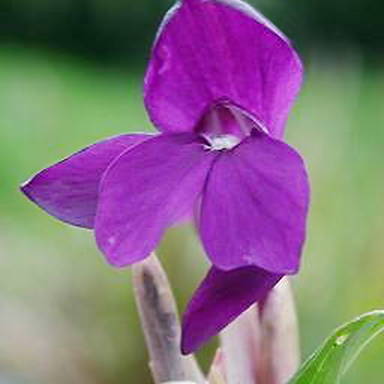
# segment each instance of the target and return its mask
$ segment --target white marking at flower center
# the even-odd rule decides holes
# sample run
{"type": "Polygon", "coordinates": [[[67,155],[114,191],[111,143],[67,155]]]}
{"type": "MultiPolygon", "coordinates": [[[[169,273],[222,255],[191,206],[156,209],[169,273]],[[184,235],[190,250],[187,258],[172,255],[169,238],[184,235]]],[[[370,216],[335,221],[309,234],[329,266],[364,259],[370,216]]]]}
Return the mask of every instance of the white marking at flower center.
{"type": "Polygon", "coordinates": [[[222,150],[231,149],[237,145],[240,141],[240,139],[234,135],[224,134],[225,135],[220,135],[212,137],[207,138],[210,144],[210,145],[206,147],[211,150],[222,150]]]}

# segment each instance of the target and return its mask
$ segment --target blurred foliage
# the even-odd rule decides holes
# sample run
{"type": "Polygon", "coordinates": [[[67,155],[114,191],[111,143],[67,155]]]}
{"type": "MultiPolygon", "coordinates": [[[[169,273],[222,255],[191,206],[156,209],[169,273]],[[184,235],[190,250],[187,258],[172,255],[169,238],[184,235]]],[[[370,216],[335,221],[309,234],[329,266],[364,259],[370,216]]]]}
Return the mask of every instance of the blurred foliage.
{"type": "MultiPolygon", "coordinates": [[[[384,51],[383,41],[384,35],[382,16],[384,9],[384,3],[380,0],[295,0],[261,0],[267,15],[273,16],[273,21],[304,47],[308,48],[320,45],[330,48],[337,48],[342,51],[345,45],[353,46],[368,56],[382,58],[384,51]]],[[[255,4],[259,0],[253,0],[255,4]]]]}
{"type": "MultiPolygon", "coordinates": [[[[172,0],[110,0],[0,0],[0,38],[2,42],[19,42],[47,47],[63,49],[100,60],[131,62],[136,61],[142,62],[147,53],[158,24],[167,8],[172,4],[172,0]]],[[[381,0],[341,0],[337,1],[327,0],[249,0],[259,8],[297,43],[301,50],[309,49],[318,44],[339,48],[343,43],[355,46],[371,57],[382,56],[384,34],[382,19],[384,4],[381,0]]]]}
{"type": "MultiPolygon", "coordinates": [[[[150,383],[146,354],[131,289],[129,270],[115,270],[107,266],[96,247],[91,233],[68,226],[51,218],[24,198],[16,187],[34,172],[99,139],[128,131],[152,130],[141,101],[141,76],[128,68],[123,71],[87,63],[64,55],[3,47],[0,51],[0,268],[0,371],[15,372],[40,384],[79,384],[150,383]]],[[[312,202],[307,244],[303,257],[303,267],[295,282],[305,357],[338,325],[361,313],[384,307],[383,265],[384,242],[383,201],[384,187],[382,154],[384,133],[380,123],[384,121],[384,70],[363,69],[358,52],[332,57],[322,51],[308,58],[306,84],[289,122],[288,141],[302,153],[308,164],[312,185],[312,202]]],[[[193,230],[188,227],[171,230],[162,243],[159,253],[169,273],[181,311],[208,266],[193,230]]],[[[371,344],[344,380],[347,384],[381,383],[384,374],[382,360],[384,345],[382,341],[371,344]]],[[[213,344],[199,353],[205,368],[212,356],[213,344]]]]}
{"type": "MultiPolygon", "coordinates": [[[[17,186],[34,172],[97,140],[123,132],[152,130],[141,101],[141,81],[150,45],[162,16],[171,3],[167,0],[0,0],[0,313],[0,371],[13,372],[40,384],[150,383],[146,354],[131,291],[129,271],[116,271],[106,265],[96,248],[91,234],[55,221],[30,203],[18,192],[17,186]],[[104,62],[121,63],[120,71],[104,62]]],[[[358,314],[383,306],[384,288],[382,276],[384,247],[382,155],[384,132],[380,124],[384,121],[384,70],[376,66],[367,70],[364,57],[380,57],[383,52],[383,33],[381,17],[384,5],[380,0],[321,0],[254,0],[256,4],[307,53],[307,82],[289,123],[288,139],[306,158],[310,171],[313,193],[309,233],[302,271],[296,281],[296,287],[305,355],[311,352],[334,327],[358,314]]],[[[207,268],[197,238],[189,227],[170,231],[159,251],[169,273],[181,310],[207,268]]],[[[384,374],[380,357],[384,352],[383,343],[373,343],[345,379],[348,384],[380,383],[384,374]]],[[[199,354],[205,367],[212,356],[214,343],[199,354]]]]}
{"type": "Polygon", "coordinates": [[[23,42],[29,44],[68,50],[74,53],[103,60],[128,60],[131,65],[136,57],[146,54],[157,27],[172,1],[166,0],[142,0],[138,1],[116,0],[111,1],[95,0],[1,0],[0,8],[2,17],[0,38],[5,42],[23,42]]]}

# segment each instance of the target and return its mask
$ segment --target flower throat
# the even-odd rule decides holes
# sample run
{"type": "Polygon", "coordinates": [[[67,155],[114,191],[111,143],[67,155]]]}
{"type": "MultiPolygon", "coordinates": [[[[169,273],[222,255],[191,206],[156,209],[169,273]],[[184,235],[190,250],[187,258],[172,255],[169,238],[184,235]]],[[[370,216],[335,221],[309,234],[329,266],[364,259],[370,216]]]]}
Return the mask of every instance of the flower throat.
{"type": "Polygon", "coordinates": [[[236,146],[243,140],[250,135],[253,130],[265,131],[260,124],[259,124],[243,110],[229,102],[225,102],[214,103],[205,113],[198,126],[198,133],[206,140],[205,148],[212,151],[230,150],[236,146]]]}

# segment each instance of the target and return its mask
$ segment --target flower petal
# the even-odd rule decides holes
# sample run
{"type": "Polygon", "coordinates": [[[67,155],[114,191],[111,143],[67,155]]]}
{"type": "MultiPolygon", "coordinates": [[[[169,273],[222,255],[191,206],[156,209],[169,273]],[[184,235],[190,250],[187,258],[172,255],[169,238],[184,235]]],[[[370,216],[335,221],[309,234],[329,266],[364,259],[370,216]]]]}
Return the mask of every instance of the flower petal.
{"type": "Polygon", "coordinates": [[[196,350],[205,342],[215,335],[231,322],[250,306],[256,302],[265,298],[267,294],[283,276],[278,274],[273,274],[259,268],[253,267],[241,268],[233,271],[225,272],[213,267],[209,272],[195,293],[188,306],[183,318],[182,351],[184,354],[188,354],[196,350]]]}
{"type": "Polygon", "coordinates": [[[179,132],[192,131],[198,121],[209,106],[221,100],[227,100],[250,112],[256,120],[267,127],[271,135],[278,138],[282,137],[285,121],[295,98],[300,88],[302,77],[302,66],[299,58],[286,37],[261,15],[248,5],[238,0],[185,0],[170,11],[160,28],[152,53],[152,57],[145,79],[145,102],[151,118],[156,126],[163,131],[179,132]]]}
{"type": "Polygon", "coordinates": [[[127,134],[104,140],[95,144],[40,172],[24,184],[21,188],[25,195],[52,216],[70,224],[86,228],[93,228],[97,203],[99,183],[103,173],[114,159],[128,148],[145,140],[152,136],[143,134],[127,134]]]}
{"type": "Polygon", "coordinates": [[[283,142],[273,139],[261,132],[254,131],[252,135],[232,150],[223,152],[214,164],[207,182],[202,201],[200,223],[200,232],[205,249],[213,264],[220,269],[227,270],[250,265],[262,268],[274,273],[292,274],[298,271],[301,251],[305,237],[305,230],[309,199],[309,186],[304,164],[299,154],[283,142]]]}
{"type": "Polygon", "coordinates": [[[201,192],[213,159],[214,155],[204,149],[203,144],[197,136],[188,134],[162,135],[158,136],[122,154],[107,171],[101,185],[98,209],[95,228],[96,238],[99,246],[111,264],[119,267],[134,263],[148,256],[160,240],[165,230],[192,210],[193,205],[201,192]]]}

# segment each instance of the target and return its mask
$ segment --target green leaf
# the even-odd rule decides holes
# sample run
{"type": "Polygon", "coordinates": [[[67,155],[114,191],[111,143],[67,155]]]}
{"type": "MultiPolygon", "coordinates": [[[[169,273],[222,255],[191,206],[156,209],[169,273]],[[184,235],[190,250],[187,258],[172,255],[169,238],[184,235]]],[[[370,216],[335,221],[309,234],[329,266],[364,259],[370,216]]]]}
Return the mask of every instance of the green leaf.
{"type": "Polygon", "coordinates": [[[384,310],[380,310],[365,314],[355,319],[336,330],[314,354],[305,362],[289,384],[338,384],[342,376],[365,346],[376,336],[384,330],[384,310]]]}

